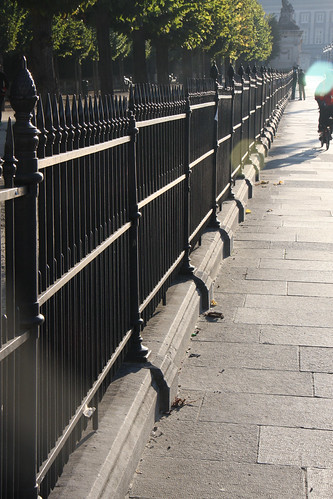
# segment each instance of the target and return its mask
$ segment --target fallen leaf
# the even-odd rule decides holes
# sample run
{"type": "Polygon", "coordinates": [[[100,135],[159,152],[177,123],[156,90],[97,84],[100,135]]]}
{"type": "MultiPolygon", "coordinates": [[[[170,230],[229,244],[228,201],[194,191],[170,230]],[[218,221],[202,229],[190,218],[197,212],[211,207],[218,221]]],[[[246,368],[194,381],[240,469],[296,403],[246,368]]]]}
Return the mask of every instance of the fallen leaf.
{"type": "Polygon", "coordinates": [[[185,404],[186,398],[182,399],[178,397],[176,397],[171,407],[174,408],[181,407],[185,404]]]}
{"type": "Polygon", "coordinates": [[[211,301],[211,306],[216,306],[217,304],[217,303],[213,298],[211,301]]]}

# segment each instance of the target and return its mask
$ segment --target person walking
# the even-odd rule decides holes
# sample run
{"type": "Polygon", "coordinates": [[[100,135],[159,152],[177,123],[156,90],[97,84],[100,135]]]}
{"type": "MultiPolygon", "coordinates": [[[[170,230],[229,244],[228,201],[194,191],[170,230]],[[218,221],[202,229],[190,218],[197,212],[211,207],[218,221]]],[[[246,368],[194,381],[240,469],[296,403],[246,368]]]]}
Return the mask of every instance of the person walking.
{"type": "Polygon", "coordinates": [[[4,72],[3,71],[2,67],[0,65],[0,123],[1,125],[2,113],[4,104],[4,100],[6,92],[8,88],[8,81],[4,72]]]}
{"type": "Polygon", "coordinates": [[[302,69],[300,69],[298,75],[299,93],[299,100],[305,99],[305,89],[306,83],[305,74],[302,69]]]}
{"type": "Polygon", "coordinates": [[[291,100],[295,100],[296,88],[298,79],[297,68],[295,67],[293,68],[292,85],[292,89],[291,100]]]}

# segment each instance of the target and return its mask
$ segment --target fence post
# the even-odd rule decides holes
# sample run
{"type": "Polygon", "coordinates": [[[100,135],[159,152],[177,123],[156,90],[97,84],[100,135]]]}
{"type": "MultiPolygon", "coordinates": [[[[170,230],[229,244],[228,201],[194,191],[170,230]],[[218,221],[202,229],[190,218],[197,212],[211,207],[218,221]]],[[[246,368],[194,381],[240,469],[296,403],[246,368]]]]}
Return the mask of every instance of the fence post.
{"type": "Polygon", "coordinates": [[[17,459],[18,479],[16,485],[16,497],[23,497],[27,499],[35,499],[38,495],[36,481],[37,461],[37,342],[39,331],[39,326],[43,321],[43,317],[40,313],[39,309],[37,283],[37,206],[38,184],[44,178],[38,171],[36,150],[38,145],[38,131],[31,121],[33,109],[38,99],[34,82],[30,73],[27,69],[26,61],[23,57],[19,72],[13,82],[11,90],[10,101],[15,113],[16,122],[13,127],[15,146],[15,154],[18,161],[15,184],[19,186],[26,186],[28,191],[26,195],[16,200],[15,211],[15,279],[16,303],[19,309],[20,319],[20,332],[30,331],[29,340],[21,347],[17,367],[17,378],[16,387],[18,395],[18,403],[16,427],[17,431],[17,459]]]}
{"type": "Polygon", "coordinates": [[[214,97],[215,102],[214,125],[213,146],[214,150],[213,161],[213,171],[212,194],[212,204],[213,212],[211,218],[209,226],[218,228],[220,227],[220,223],[217,218],[218,205],[216,201],[217,195],[217,158],[219,145],[218,140],[218,109],[219,97],[218,90],[219,86],[217,81],[215,81],[215,99],[214,97]]]}
{"type": "Polygon", "coordinates": [[[130,294],[131,319],[132,329],[131,344],[127,355],[126,360],[136,362],[144,362],[147,360],[148,350],[142,343],[141,331],[143,324],[139,308],[140,307],[139,272],[138,233],[140,214],[138,206],[136,160],[136,146],[138,130],[132,110],[130,112],[129,133],[131,140],[129,147],[129,205],[131,225],[130,234],[130,271],[131,275],[130,294]]]}
{"type": "Polygon", "coordinates": [[[235,112],[235,87],[234,80],[232,80],[232,102],[231,107],[230,128],[230,136],[231,134],[230,143],[230,187],[231,185],[230,192],[230,198],[234,200],[234,194],[232,190],[232,186],[233,188],[235,184],[235,179],[233,179],[233,158],[234,154],[233,150],[234,146],[234,124],[235,120],[234,116],[235,112]]]}
{"type": "Polygon", "coordinates": [[[190,236],[190,177],[191,173],[190,164],[190,137],[191,115],[192,111],[191,110],[189,94],[187,89],[186,102],[186,106],[185,111],[186,115],[185,130],[185,160],[184,171],[185,175],[184,190],[184,249],[185,253],[182,267],[181,272],[184,274],[193,274],[194,268],[190,262],[190,255],[191,245],[189,240],[190,236]]]}

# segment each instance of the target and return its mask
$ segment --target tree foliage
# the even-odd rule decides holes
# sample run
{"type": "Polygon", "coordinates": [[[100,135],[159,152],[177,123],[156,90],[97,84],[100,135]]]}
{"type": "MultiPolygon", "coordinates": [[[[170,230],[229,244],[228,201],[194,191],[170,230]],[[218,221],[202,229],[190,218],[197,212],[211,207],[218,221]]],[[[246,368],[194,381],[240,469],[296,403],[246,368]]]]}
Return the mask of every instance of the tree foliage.
{"type": "Polygon", "coordinates": [[[27,19],[31,24],[32,41],[31,45],[30,64],[33,68],[39,90],[52,91],[56,86],[51,82],[55,80],[54,69],[52,65],[52,54],[53,48],[60,57],[74,56],[79,61],[87,57],[99,59],[101,86],[102,92],[112,92],[112,61],[119,55],[126,57],[131,49],[133,54],[133,63],[137,81],[147,78],[145,67],[146,43],[151,42],[156,51],[156,62],[158,73],[164,70],[163,79],[167,78],[167,68],[168,52],[170,48],[181,48],[190,53],[198,50],[207,52],[210,57],[225,57],[234,60],[241,59],[247,61],[263,61],[268,59],[273,48],[273,55],[278,46],[278,37],[275,18],[266,17],[262,8],[257,0],[42,0],[3,0],[0,10],[0,27],[5,35],[0,42],[0,53],[13,50],[17,45],[27,19]]]}
{"type": "Polygon", "coordinates": [[[280,51],[280,45],[281,35],[277,19],[276,18],[273,14],[271,14],[267,16],[267,21],[269,25],[271,30],[272,40],[272,50],[270,54],[267,59],[269,61],[273,59],[279,55],[280,51]]]}
{"type": "Polygon", "coordinates": [[[1,35],[0,40],[0,53],[2,54],[12,52],[15,50],[20,42],[22,43],[26,33],[24,29],[27,18],[28,12],[18,5],[17,1],[3,0],[0,6],[0,31],[1,35]]]}
{"type": "Polygon", "coordinates": [[[80,62],[84,59],[89,56],[93,59],[97,57],[96,48],[96,40],[94,30],[85,24],[82,19],[79,19],[75,16],[65,16],[59,13],[54,19],[52,36],[54,49],[58,56],[62,57],[73,56],[80,62]]]}

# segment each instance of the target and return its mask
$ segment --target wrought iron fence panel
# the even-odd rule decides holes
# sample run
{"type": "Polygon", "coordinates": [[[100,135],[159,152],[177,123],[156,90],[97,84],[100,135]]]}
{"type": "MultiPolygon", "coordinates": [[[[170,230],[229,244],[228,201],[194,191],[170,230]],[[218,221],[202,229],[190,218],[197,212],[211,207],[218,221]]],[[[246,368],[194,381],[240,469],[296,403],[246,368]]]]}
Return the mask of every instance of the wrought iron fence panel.
{"type": "Polygon", "coordinates": [[[214,156],[212,154],[191,167],[190,188],[190,240],[192,245],[197,241],[200,236],[200,231],[207,225],[212,214],[215,201],[212,197],[212,185],[214,181],[214,156]]]}
{"type": "Polygon", "coordinates": [[[217,165],[216,180],[216,202],[220,205],[226,197],[230,194],[231,188],[231,154],[233,126],[232,124],[233,104],[232,91],[219,89],[218,96],[218,109],[217,138],[217,145],[218,145],[216,161],[217,165]]]}

